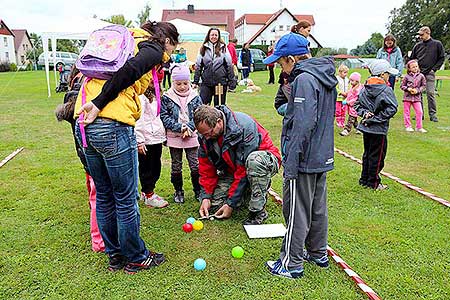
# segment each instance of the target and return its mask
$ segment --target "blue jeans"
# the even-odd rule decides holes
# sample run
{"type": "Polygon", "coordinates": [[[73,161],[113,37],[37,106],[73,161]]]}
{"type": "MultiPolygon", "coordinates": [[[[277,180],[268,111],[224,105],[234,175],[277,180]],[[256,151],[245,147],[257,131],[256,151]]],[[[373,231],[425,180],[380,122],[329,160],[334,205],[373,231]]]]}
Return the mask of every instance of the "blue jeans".
{"type": "MultiPolygon", "coordinates": [[[[138,204],[138,170],[137,145],[133,127],[110,119],[97,118],[93,123],[85,127],[87,146],[84,150],[89,171],[94,181],[97,191],[96,209],[98,226],[105,244],[106,254],[110,255],[119,253],[127,257],[130,262],[140,262],[148,256],[149,252],[140,236],[140,216],[138,204]]],[[[75,129],[77,138],[81,145],[81,135],[78,123],[75,129]]]]}

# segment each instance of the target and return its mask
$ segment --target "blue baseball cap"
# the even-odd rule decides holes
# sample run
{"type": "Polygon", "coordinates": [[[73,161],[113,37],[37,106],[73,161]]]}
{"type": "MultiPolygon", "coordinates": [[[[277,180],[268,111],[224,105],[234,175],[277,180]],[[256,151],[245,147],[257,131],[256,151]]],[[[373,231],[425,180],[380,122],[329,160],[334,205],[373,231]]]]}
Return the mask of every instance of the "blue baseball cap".
{"type": "Polygon", "coordinates": [[[309,46],[309,41],[303,36],[299,34],[291,32],[281,37],[276,44],[273,54],[263,60],[263,64],[269,64],[273,63],[279,59],[280,57],[284,57],[292,55],[301,55],[305,54],[310,53],[308,46],[309,46]]]}

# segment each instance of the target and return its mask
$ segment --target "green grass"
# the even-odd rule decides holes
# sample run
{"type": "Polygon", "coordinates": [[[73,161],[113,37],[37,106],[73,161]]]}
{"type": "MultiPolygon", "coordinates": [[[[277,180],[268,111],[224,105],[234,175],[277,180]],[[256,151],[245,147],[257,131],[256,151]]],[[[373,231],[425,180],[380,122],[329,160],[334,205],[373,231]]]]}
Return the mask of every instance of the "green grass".
{"type": "MultiPolygon", "coordinates": [[[[195,202],[186,176],[187,203],[181,206],[173,204],[164,210],[149,209],[141,205],[142,235],[149,248],[165,252],[168,262],[153,270],[130,276],[121,273],[111,274],[105,270],[107,258],[90,250],[88,197],[84,183],[84,173],[75,153],[69,124],[56,122],[53,112],[56,105],[62,102],[61,93],[47,98],[44,72],[21,72],[17,73],[0,73],[0,159],[22,146],[26,149],[0,169],[0,299],[282,299],[367,299],[334,262],[327,271],[306,264],[306,276],[300,280],[294,281],[271,277],[264,269],[264,261],[278,257],[282,239],[249,240],[240,223],[246,214],[242,212],[225,222],[206,222],[204,230],[187,235],[180,229],[187,217],[197,215],[198,206],[195,202]],[[205,272],[195,272],[192,265],[197,257],[202,257],[209,263],[205,272]],[[238,244],[246,250],[241,261],[231,258],[231,249],[238,244]]],[[[357,186],[361,166],[337,154],[335,169],[328,175],[329,205],[329,243],[360,276],[384,299],[450,299],[449,209],[385,178],[390,189],[384,192],[374,192],[357,186]]],[[[446,199],[450,199],[450,145],[450,81],[445,81],[437,99],[439,123],[424,122],[427,134],[405,133],[402,123],[402,107],[391,123],[385,170],[446,199]]],[[[257,85],[263,86],[263,92],[255,94],[229,94],[229,107],[254,115],[269,131],[275,143],[279,145],[281,119],[272,107],[276,86],[266,86],[267,72],[251,74],[257,85]]],[[[340,137],[336,128],[335,146],[360,158],[362,153],[362,137],[355,135],[340,137]]],[[[165,148],[162,176],[157,186],[157,192],[170,199],[173,191],[170,182],[168,152],[165,148]]],[[[283,222],[280,206],[269,200],[270,223],[283,222]]],[[[274,180],[274,190],[281,191],[282,179],[278,174],[274,180]]]]}

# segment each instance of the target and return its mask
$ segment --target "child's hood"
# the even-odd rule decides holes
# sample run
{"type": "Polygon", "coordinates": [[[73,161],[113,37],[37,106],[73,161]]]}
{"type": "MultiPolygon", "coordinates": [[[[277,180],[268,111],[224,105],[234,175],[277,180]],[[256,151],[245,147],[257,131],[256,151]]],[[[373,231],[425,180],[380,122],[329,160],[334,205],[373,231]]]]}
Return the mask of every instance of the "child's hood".
{"type": "Polygon", "coordinates": [[[385,82],[380,78],[376,77],[370,77],[367,81],[364,87],[368,96],[371,98],[375,98],[389,88],[385,82]]]}
{"type": "Polygon", "coordinates": [[[294,66],[294,69],[291,74],[295,77],[302,73],[306,73],[310,74],[316,78],[328,89],[334,89],[338,83],[335,74],[334,58],[326,56],[328,57],[312,58],[300,61],[294,66]]]}
{"type": "MultiPolygon", "coordinates": [[[[175,91],[173,87],[172,87],[163,94],[173,101],[180,106],[181,106],[180,99],[179,101],[179,97],[175,92],[175,91]]],[[[190,90],[190,92],[186,103],[188,103],[196,97],[198,96],[196,90],[191,87],[190,90]]]]}

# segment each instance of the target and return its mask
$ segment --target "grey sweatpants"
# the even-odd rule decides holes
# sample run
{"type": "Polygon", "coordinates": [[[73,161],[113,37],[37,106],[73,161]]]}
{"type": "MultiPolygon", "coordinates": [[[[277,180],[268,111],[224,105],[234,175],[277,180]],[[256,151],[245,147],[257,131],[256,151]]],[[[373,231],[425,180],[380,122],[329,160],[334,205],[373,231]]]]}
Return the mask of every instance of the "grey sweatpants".
{"type": "Polygon", "coordinates": [[[437,113],[437,108],[435,96],[435,74],[434,72],[430,72],[430,73],[426,75],[426,90],[428,106],[428,113],[430,118],[435,117],[437,113]]]}
{"type": "Polygon", "coordinates": [[[326,255],[328,228],[327,194],[326,177],[326,172],[314,174],[299,173],[298,178],[284,181],[283,194],[283,213],[287,227],[287,231],[283,240],[280,256],[283,266],[288,270],[298,269],[303,267],[303,250],[305,246],[311,256],[315,258],[319,258],[326,255]]]}

